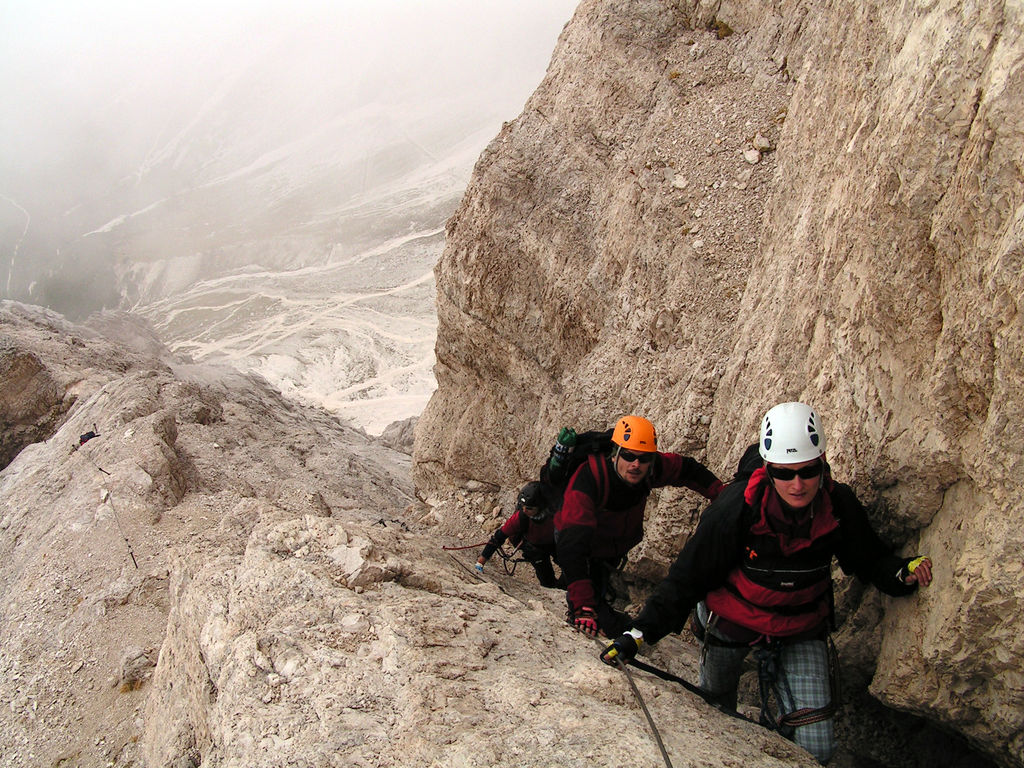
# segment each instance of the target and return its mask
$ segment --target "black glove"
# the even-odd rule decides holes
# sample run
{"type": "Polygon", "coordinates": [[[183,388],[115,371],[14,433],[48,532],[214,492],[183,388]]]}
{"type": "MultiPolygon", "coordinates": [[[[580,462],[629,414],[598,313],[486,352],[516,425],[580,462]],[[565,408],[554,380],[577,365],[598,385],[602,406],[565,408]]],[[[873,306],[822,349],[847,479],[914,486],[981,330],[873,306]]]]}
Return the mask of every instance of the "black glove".
{"type": "Polygon", "coordinates": [[[642,641],[635,638],[630,634],[626,633],[617,638],[605,648],[600,655],[600,659],[606,664],[613,666],[617,666],[618,662],[627,663],[635,657],[639,649],[639,645],[642,641]]]}

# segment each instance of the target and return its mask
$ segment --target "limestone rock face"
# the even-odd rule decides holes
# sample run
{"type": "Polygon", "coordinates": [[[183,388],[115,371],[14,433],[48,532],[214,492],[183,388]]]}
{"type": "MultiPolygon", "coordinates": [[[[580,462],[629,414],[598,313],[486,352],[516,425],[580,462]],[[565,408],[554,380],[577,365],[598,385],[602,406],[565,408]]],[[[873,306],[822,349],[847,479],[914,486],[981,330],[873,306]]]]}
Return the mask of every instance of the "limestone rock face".
{"type": "MultiPolygon", "coordinates": [[[[608,426],[618,415],[637,411],[656,421],[662,446],[696,456],[727,478],[769,406],[792,398],[812,402],[821,413],[830,439],[829,458],[839,478],[854,485],[883,537],[907,553],[927,552],[936,560],[935,587],[913,600],[884,602],[873,694],[890,705],[925,716],[966,737],[1007,766],[1024,764],[1021,730],[1024,512],[1019,500],[1024,444],[1024,334],[1020,316],[1024,222],[1024,10],[1016,3],[992,2],[968,6],[949,0],[929,4],[583,1],[561,38],[546,77],[517,120],[506,125],[479,161],[463,203],[448,224],[448,244],[438,267],[437,391],[418,423],[413,475],[421,497],[435,499],[477,482],[500,495],[534,474],[561,425],[608,426]]],[[[633,570],[656,576],[678,549],[696,517],[694,496],[664,493],[650,509],[646,539],[631,556],[633,570]]]]}
{"type": "MultiPolygon", "coordinates": [[[[55,424],[42,409],[33,428],[43,437],[21,449],[0,475],[0,765],[183,768],[330,766],[530,765],[535,766],[656,765],[663,761],[623,673],[600,664],[597,645],[564,624],[564,592],[540,588],[530,573],[506,577],[496,563],[483,580],[470,569],[476,553],[440,549],[454,540],[412,496],[410,459],[317,410],[290,403],[258,378],[175,360],[125,315],[78,327],[42,310],[0,303],[0,329],[12,359],[33,361],[37,372],[27,380],[14,365],[0,392],[30,380],[70,407],[55,424]]],[[[705,766],[815,766],[804,751],[755,725],[737,723],[670,683],[637,674],[636,683],[672,755],[705,766]]],[[[693,680],[695,648],[673,637],[652,661],[693,680]]]]}
{"type": "Polygon", "coordinates": [[[410,418],[390,424],[380,435],[381,442],[394,450],[410,455],[414,447],[414,430],[417,417],[410,418]]]}
{"type": "MultiPolygon", "coordinates": [[[[30,444],[22,448],[0,475],[0,632],[5,639],[0,654],[0,762],[4,765],[137,765],[143,743],[158,757],[153,765],[169,765],[188,750],[159,752],[160,737],[141,743],[154,678],[164,683],[181,672],[167,667],[175,654],[197,654],[197,649],[164,646],[170,614],[173,626],[187,625],[178,604],[208,601],[190,586],[189,575],[212,560],[230,572],[252,529],[265,517],[330,516],[335,509],[378,519],[384,510],[401,510],[411,499],[407,461],[325,415],[290,404],[263,383],[232,372],[174,361],[143,325],[122,316],[100,318],[95,327],[75,326],[44,310],[3,302],[0,311],[6,365],[0,377],[4,418],[22,425],[30,444]],[[98,433],[82,444],[82,434],[98,433]]],[[[385,577],[348,556],[342,569],[352,585],[385,577]]],[[[171,715],[155,696],[156,733],[177,734],[171,715]]],[[[207,717],[194,708],[189,716],[207,717]]]]}
{"type": "Polygon", "coordinates": [[[58,384],[51,380],[45,366],[36,356],[5,345],[0,351],[0,378],[4,382],[5,390],[0,395],[0,419],[3,429],[0,445],[0,463],[6,465],[25,446],[45,437],[64,414],[68,405],[63,402],[58,384]]]}

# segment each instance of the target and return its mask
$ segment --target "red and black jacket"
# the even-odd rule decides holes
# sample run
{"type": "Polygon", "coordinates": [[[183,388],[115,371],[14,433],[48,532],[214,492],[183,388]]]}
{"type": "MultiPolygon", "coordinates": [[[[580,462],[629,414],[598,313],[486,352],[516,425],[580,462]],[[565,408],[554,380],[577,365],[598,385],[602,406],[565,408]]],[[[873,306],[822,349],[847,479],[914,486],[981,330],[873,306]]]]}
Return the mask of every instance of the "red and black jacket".
{"type": "Polygon", "coordinates": [[[697,528],[633,624],[651,644],[670,632],[679,632],[698,601],[705,598],[710,609],[731,623],[759,636],[784,638],[804,635],[826,625],[831,607],[831,562],[834,555],[842,569],[896,597],[914,593],[917,585],[905,585],[898,577],[899,570],[911,559],[895,556],[873,531],[862,506],[850,487],[833,481],[827,471],[817,498],[802,518],[790,519],[781,512],[776,495],[762,469],[733,481],[705,511],[697,528]]]}
{"type": "Polygon", "coordinates": [[[527,542],[531,544],[539,551],[553,555],[555,551],[554,528],[553,518],[549,515],[544,519],[539,521],[531,518],[520,510],[516,510],[491,537],[482,552],[484,558],[489,559],[507,540],[511,540],[513,546],[517,546],[522,542],[527,542]]]}
{"type": "Polygon", "coordinates": [[[557,546],[557,560],[568,585],[568,598],[574,609],[583,606],[596,607],[597,601],[590,573],[591,560],[618,561],[642,540],[644,516],[647,498],[653,488],[668,486],[687,487],[713,500],[723,486],[720,480],[698,460],[672,453],[658,453],[645,481],[634,486],[623,481],[614,470],[611,458],[601,455],[592,455],[576,472],[570,480],[554,522],[557,546]]]}
{"type": "Polygon", "coordinates": [[[804,513],[796,518],[784,512],[777,494],[773,492],[764,469],[758,468],[745,486],[744,501],[754,514],[754,520],[743,536],[743,545],[739,562],[727,575],[722,586],[709,592],[705,599],[709,610],[728,622],[765,637],[792,637],[813,632],[826,624],[831,612],[831,560],[840,526],[832,511],[831,497],[828,492],[820,493],[804,513]]]}

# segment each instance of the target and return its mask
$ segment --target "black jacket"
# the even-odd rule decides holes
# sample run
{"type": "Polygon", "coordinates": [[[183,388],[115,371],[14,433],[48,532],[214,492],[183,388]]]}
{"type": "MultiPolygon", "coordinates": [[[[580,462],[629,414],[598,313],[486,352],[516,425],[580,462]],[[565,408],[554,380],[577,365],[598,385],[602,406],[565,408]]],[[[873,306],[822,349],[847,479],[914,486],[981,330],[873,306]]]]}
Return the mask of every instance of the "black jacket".
{"type": "MultiPolygon", "coordinates": [[[[736,477],[706,509],[696,530],[671,567],[668,575],[657,587],[632,625],[643,632],[645,641],[654,643],[671,632],[681,631],[691,610],[709,592],[721,586],[729,572],[740,564],[745,533],[756,518],[756,512],[746,504],[744,495],[751,468],[758,461],[756,445],[747,450],[736,477]]],[[[899,577],[899,571],[912,559],[895,556],[873,531],[864,509],[849,486],[834,482],[831,492],[833,510],[839,522],[839,535],[835,537],[834,555],[843,571],[875,585],[882,591],[893,596],[904,596],[916,592],[917,585],[905,585],[899,577]]]]}

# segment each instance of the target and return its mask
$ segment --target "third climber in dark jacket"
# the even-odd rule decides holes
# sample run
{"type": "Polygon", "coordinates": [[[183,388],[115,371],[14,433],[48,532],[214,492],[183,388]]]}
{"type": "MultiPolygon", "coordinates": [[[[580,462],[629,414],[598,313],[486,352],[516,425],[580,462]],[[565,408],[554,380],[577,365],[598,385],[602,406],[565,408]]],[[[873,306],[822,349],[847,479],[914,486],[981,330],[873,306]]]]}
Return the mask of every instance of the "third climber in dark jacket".
{"type": "Polygon", "coordinates": [[[480,554],[475,567],[482,574],[484,566],[493,555],[508,540],[521,553],[524,560],[531,563],[541,585],[549,588],[564,587],[563,582],[555,576],[552,562],[555,552],[554,529],[550,502],[542,484],[538,482],[529,482],[519,491],[514,512],[492,536],[480,554]]]}

